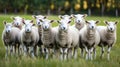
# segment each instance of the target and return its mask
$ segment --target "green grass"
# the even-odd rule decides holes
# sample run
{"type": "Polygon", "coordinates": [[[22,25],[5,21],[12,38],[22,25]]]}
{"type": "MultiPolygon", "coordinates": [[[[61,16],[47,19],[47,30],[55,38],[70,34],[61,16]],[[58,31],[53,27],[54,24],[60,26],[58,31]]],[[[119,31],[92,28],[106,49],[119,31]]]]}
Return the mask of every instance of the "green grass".
{"type": "MultiPolygon", "coordinates": [[[[75,61],[75,59],[71,59],[66,61],[61,61],[57,59],[50,59],[46,60],[42,58],[30,59],[32,58],[16,58],[14,57],[8,58],[6,61],[4,57],[5,53],[5,49],[4,46],[2,42],[2,40],[0,40],[0,67],[39,67],[37,66],[42,67],[74,67],[72,66],[77,67],[120,67],[120,34],[119,36],[120,29],[119,31],[120,27],[120,23],[118,23],[117,28],[117,41],[114,47],[112,48],[111,52],[110,56],[111,54],[110,59],[112,60],[108,61],[107,60],[106,52],[104,58],[102,59],[99,58],[100,54],[100,49],[101,48],[97,47],[97,57],[96,59],[92,61],[86,60],[84,58],[80,58],[80,51],[78,51],[78,57],[75,61]]],[[[98,24],[101,25],[106,25],[102,22],[105,20],[112,21],[120,21],[120,17],[116,18],[117,17],[101,17],[95,16],[91,16],[86,18],[88,20],[97,20],[102,21],[98,24]]],[[[12,22],[12,19],[9,17],[14,16],[18,16],[16,15],[0,15],[0,37],[1,39],[1,35],[4,27],[3,22],[3,20],[5,20],[9,22],[12,22]]],[[[34,19],[30,16],[32,15],[18,15],[25,18],[26,19],[34,19]]],[[[49,20],[50,19],[58,20],[58,17],[56,16],[48,16],[49,20]]],[[[54,22],[53,25],[54,26],[58,25],[57,22],[54,22]]],[[[73,25],[73,22],[72,23],[73,25]]]]}

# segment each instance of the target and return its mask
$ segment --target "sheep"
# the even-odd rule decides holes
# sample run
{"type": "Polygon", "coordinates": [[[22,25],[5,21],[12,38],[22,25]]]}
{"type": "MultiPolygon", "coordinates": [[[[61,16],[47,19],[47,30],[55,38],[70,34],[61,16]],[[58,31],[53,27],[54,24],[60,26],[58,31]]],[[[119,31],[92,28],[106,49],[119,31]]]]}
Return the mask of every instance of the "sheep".
{"type": "Polygon", "coordinates": [[[38,15],[33,15],[32,17],[36,19],[36,23],[39,35],[39,40],[38,45],[40,48],[40,54],[43,54],[44,52],[44,51],[43,48],[44,50],[43,45],[41,40],[42,32],[42,27],[41,29],[42,25],[42,21],[41,23],[40,19],[46,19],[47,17],[46,16],[38,15]]]}
{"type": "Polygon", "coordinates": [[[101,44],[97,45],[101,47],[101,56],[99,57],[103,58],[104,54],[104,47],[107,46],[108,46],[107,55],[107,60],[110,60],[110,51],[113,46],[116,42],[116,38],[117,40],[116,35],[116,26],[118,22],[117,21],[115,22],[111,22],[105,21],[106,26],[98,26],[97,29],[100,35],[101,40],[100,38],[100,43],[101,44]]]}
{"type": "MultiPolygon", "coordinates": [[[[19,33],[20,31],[21,30],[15,27],[13,27],[12,23],[7,23],[5,20],[4,22],[4,27],[5,27],[2,33],[2,39],[5,46],[6,51],[5,58],[7,58],[9,49],[10,51],[11,56],[13,52],[13,48],[15,48],[16,48],[16,47],[18,43],[18,49],[20,45],[20,43],[18,39],[19,33]],[[9,48],[10,46],[10,50],[9,48]]],[[[18,52],[19,54],[19,49],[18,52]]],[[[16,49],[15,50],[16,53],[16,49]]]]}
{"type": "Polygon", "coordinates": [[[54,36],[53,31],[55,30],[52,30],[51,22],[52,24],[53,20],[44,19],[40,19],[40,20],[42,23],[42,34],[41,38],[43,45],[45,49],[45,58],[48,59],[49,57],[50,49],[52,49],[53,51],[54,45],[54,36]]]}
{"type": "Polygon", "coordinates": [[[71,28],[70,25],[71,20],[61,19],[62,20],[58,21],[59,25],[57,29],[58,29],[55,35],[55,40],[57,44],[58,49],[59,47],[60,53],[60,59],[62,60],[66,60],[67,58],[67,53],[68,55],[68,59],[69,57],[69,53],[71,52],[71,48],[75,47],[73,48],[75,48],[75,52],[73,53],[75,53],[74,57],[76,58],[77,54],[76,51],[76,47],[80,45],[78,45],[79,38],[79,32],[77,31],[77,29],[74,28],[74,30],[72,26],[71,28]],[[77,34],[76,32],[77,32],[78,32],[77,34]]]}
{"type": "Polygon", "coordinates": [[[80,42],[79,43],[81,44],[79,44],[82,51],[85,47],[86,53],[86,60],[90,59],[90,60],[94,59],[92,57],[92,53],[94,50],[94,57],[96,57],[96,54],[95,49],[96,45],[98,45],[100,41],[100,36],[96,28],[96,24],[100,22],[99,21],[89,20],[91,21],[86,21],[86,25],[81,29],[79,33],[80,37],[79,40],[80,38],[80,42]]]}
{"type": "Polygon", "coordinates": [[[10,17],[13,19],[13,23],[12,23],[14,27],[16,27],[20,29],[21,31],[23,24],[23,20],[25,19],[18,16],[14,17],[10,17]]]}
{"type": "MultiPolygon", "coordinates": [[[[70,32],[68,33],[71,33],[72,37],[71,36],[72,40],[72,44],[68,51],[69,51],[68,54],[68,58],[69,58],[74,55],[74,58],[77,58],[77,49],[79,46],[79,42],[78,44],[79,40],[79,30],[73,25],[71,26],[70,27],[70,32]],[[72,48],[74,48],[73,50],[72,52],[72,48]],[[73,54],[73,52],[74,52],[74,53],[73,54]],[[70,55],[69,56],[69,54],[70,54],[70,55]]],[[[64,16],[59,15],[59,18],[63,19],[67,21],[71,21],[72,17],[73,16],[66,15],[62,15],[64,16]]]]}
{"type": "Polygon", "coordinates": [[[81,14],[73,15],[74,14],[70,15],[75,18],[74,20],[75,24],[72,26],[78,29],[79,30],[83,28],[85,24],[85,19],[87,16],[87,14],[81,14]]]}
{"type": "Polygon", "coordinates": [[[36,51],[34,51],[36,46],[34,45],[38,44],[39,39],[39,35],[37,29],[34,27],[33,20],[24,20],[24,24],[25,24],[24,28],[22,29],[20,33],[21,33],[21,42],[24,47],[23,46],[24,50],[24,55],[25,57],[27,52],[28,54],[28,50],[30,46],[30,53],[32,58],[34,58],[35,54],[34,52],[36,51]]]}

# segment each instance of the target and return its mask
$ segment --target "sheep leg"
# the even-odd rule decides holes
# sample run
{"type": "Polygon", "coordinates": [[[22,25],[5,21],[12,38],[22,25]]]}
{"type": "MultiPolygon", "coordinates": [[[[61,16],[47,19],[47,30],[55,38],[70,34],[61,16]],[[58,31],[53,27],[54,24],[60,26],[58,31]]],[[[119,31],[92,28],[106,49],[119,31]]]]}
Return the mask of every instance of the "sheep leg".
{"type": "Polygon", "coordinates": [[[83,59],[84,55],[84,50],[85,49],[81,48],[81,56],[83,59]]]}
{"type": "Polygon", "coordinates": [[[73,55],[72,54],[73,50],[72,52],[72,48],[69,48],[68,51],[68,57],[69,59],[72,58],[73,55]]]}
{"type": "Polygon", "coordinates": [[[18,46],[18,57],[20,54],[20,49],[19,51],[20,45],[19,43],[18,46]]]}
{"type": "Polygon", "coordinates": [[[34,48],[34,55],[37,56],[37,45],[35,45],[34,48]]]}
{"type": "Polygon", "coordinates": [[[78,58],[77,57],[77,47],[75,47],[74,50],[74,59],[78,58]]]}
{"type": "Polygon", "coordinates": [[[96,50],[95,46],[93,50],[94,52],[94,59],[96,59],[96,50]]]}
{"type": "Polygon", "coordinates": [[[19,55],[22,55],[23,51],[23,46],[20,44],[18,48],[19,50],[19,55]]]}
{"type": "Polygon", "coordinates": [[[104,47],[102,45],[101,50],[101,56],[99,57],[103,58],[104,56],[104,47]]]}
{"type": "Polygon", "coordinates": [[[46,59],[48,59],[48,55],[49,51],[46,47],[45,54],[46,52],[46,59]]]}
{"type": "Polygon", "coordinates": [[[10,45],[10,54],[12,57],[13,53],[13,47],[14,46],[10,45]]]}
{"type": "Polygon", "coordinates": [[[24,44],[24,56],[28,55],[27,54],[27,48],[24,44]]]}
{"type": "Polygon", "coordinates": [[[92,53],[94,49],[93,46],[90,50],[90,53],[89,57],[90,55],[90,60],[93,60],[92,53]]]}
{"type": "Polygon", "coordinates": [[[108,60],[110,60],[110,54],[111,46],[108,46],[107,57],[108,60]]]}
{"type": "Polygon", "coordinates": [[[7,58],[8,54],[8,46],[5,46],[6,51],[5,58],[7,58]]]}
{"type": "Polygon", "coordinates": [[[68,48],[65,48],[64,51],[64,60],[68,59],[67,58],[67,56],[68,48]]]}
{"type": "Polygon", "coordinates": [[[34,52],[34,47],[32,46],[30,46],[30,53],[33,59],[35,57],[34,52]]]}
{"type": "Polygon", "coordinates": [[[60,48],[60,60],[63,60],[63,50],[64,49],[60,48]]]}
{"type": "Polygon", "coordinates": [[[88,60],[89,51],[87,47],[85,47],[86,53],[86,60],[88,60]]]}

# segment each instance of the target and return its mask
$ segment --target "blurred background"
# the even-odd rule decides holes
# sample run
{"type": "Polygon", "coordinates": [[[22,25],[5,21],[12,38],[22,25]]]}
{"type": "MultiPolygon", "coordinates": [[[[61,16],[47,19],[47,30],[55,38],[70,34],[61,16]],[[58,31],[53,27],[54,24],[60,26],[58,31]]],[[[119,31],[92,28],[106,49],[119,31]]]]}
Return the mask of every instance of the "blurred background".
{"type": "Polygon", "coordinates": [[[85,13],[89,15],[89,16],[93,15],[98,16],[120,16],[120,0],[0,0],[0,13],[3,14],[12,14],[10,13],[19,14],[39,14],[52,15],[67,14],[72,14],[81,13],[81,14],[85,13]]]}

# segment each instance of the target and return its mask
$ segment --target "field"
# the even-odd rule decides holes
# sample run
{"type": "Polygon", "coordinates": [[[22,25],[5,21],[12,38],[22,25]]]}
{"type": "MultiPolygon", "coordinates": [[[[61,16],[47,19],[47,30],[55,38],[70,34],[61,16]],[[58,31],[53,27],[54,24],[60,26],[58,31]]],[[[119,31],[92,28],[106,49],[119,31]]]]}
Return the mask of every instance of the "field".
{"type": "MultiPolygon", "coordinates": [[[[50,59],[46,60],[42,58],[38,58],[34,59],[30,58],[23,58],[25,57],[21,58],[11,57],[6,60],[4,57],[5,53],[5,49],[3,44],[1,39],[0,42],[0,67],[39,67],[37,66],[42,67],[74,67],[72,66],[77,67],[120,67],[120,32],[119,34],[120,30],[120,17],[103,17],[93,16],[89,16],[91,17],[87,17],[86,20],[97,20],[102,21],[98,24],[101,25],[106,25],[102,22],[105,20],[112,21],[119,21],[118,25],[117,26],[117,41],[115,45],[112,49],[111,51],[110,58],[112,60],[108,61],[107,62],[107,57],[106,52],[104,58],[102,59],[100,59],[100,49],[101,48],[97,47],[97,55],[96,59],[92,61],[88,60],[84,60],[86,59],[80,57],[80,48],[78,51],[78,58],[76,59],[72,59],[64,61],[61,61],[57,59],[50,59]]],[[[0,39],[1,37],[4,26],[3,24],[3,20],[5,20],[9,22],[12,22],[12,19],[9,17],[13,16],[17,16],[15,15],[0,15],[0,39]]],[[[34,19],[30,16],[32,15],[18,15],[25,18],[26,19],[34,19]]],[[[47,18],[51,19],[58,20],[58,17],[56,16],[50,16],[47,18]]],[[[57,22],[54,22],[53,25],[54,26],[58,25],[57,22]]],[[[73,22],[72,23],[73,25],[73,22]]]]}

